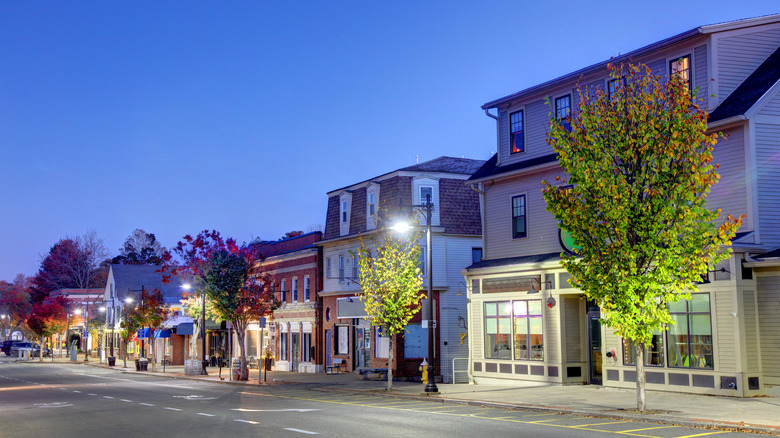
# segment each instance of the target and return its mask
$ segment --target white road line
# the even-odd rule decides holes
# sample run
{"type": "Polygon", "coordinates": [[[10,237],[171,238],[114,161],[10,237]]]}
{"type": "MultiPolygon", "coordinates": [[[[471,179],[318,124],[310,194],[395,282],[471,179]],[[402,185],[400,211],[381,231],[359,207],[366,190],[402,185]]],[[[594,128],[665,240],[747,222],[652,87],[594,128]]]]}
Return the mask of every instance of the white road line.
{"type": "Polygon", "coordinates": [[[216,415],[213,414],[203,413],[197,413],[197,415],[212,417],[216,415]]]}
{"type": "Polygon", "coordinates": [[[237,419],[232,420],[236,422],[241,422],[251,424],[259,424],[259,422],[251,421],[249,420],[237,419]]]}
{"type": "Polygon", "coordinates": [[[152,407],[156,406],[154,404],[144,403],[139,403],[139,405],[147,406],[152,407]]]}
{"type": "Polygon", "coordinates": [[[122,399],[120,399],[120,401],[125,402],[132,403],[132,400],[122,399]]]}
{"type": "Polygon", "coordinates": [[[93,393],[88,393],[88,395],[93,396],[97,396],[97,394],[93,393]]]}
{"type": "Polygon", "coordinates": [[[114,397],[110,396],[103,396],[103,398],[110,399],[114,399],[114,397]]]}
{"type": "Polygon", "coordinates": [[[286,428],[283,430],[286,430],[300,433],[307,434],[312,434],[310,435],[319,434],[316,432],[308,431],[299,429],[291,428],[286,428]]]}
{"type": "Polygon", "coordinates": [[[182,409],[169,407],[165,407],[166,410],[178,411],[182,411],[182,409]]]}
{"type": "Polygon", "coordinates": [[[72,391],[75,393],[81,393],[81,391],[75,390],[72,391]]]}

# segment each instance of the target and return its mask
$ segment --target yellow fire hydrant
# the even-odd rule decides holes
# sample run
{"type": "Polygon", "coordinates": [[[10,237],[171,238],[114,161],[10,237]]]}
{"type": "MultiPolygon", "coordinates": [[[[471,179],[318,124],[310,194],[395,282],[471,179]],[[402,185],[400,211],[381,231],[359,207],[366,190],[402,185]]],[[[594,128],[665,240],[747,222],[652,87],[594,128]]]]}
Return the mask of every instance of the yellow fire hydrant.
{"type": "Polygon", "coordinates": [[[426,384],[428,380],[428,364],[427,359],[424,359],[419,368],[419,369],[422,373],[422,384],[426,384]]]}

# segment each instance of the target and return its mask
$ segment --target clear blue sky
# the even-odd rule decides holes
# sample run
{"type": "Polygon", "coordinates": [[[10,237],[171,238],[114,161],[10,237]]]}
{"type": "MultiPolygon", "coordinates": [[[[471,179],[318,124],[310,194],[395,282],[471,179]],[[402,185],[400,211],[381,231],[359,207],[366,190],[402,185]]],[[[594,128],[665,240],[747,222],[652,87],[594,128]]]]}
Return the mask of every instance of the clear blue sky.
{"type": "Polygon", "coordinates": [[[704,24],[780,12],[770,1],[646,2],[472,1],[345,1],[286,2],[3,1],[0,10],[0,279],[11,280],[18,273],[33,275],[50,247],[60,238],[95,229],[113,256],[135,227],[154,233],[169,248],[185,234],[213,228],[240,241],[278,238],[288,231],[325,223],[326,192],[408,165],[444,155],[487,159],[495,149],[495,124],[479,108],[483,103],[704,24]]]}

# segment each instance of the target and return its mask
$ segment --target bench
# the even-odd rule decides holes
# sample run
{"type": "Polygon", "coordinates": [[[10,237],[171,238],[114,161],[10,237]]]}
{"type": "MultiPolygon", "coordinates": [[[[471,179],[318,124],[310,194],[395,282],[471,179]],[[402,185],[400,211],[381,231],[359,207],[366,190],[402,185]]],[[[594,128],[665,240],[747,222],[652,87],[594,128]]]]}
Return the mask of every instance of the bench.
{"type": "Polygon", "coordinates": [[[346,364],[342,358],[334,358],[333,360],[332,358],[332,363],[330,366],[326,366],[326,374],[335,374],[339,374],[343,366],[345,371],[346,371],[346,364]],[[335,369],[335,373],[334,372],[335,369]]]}
{"type": "Polygon", "coordinates": [[[363,376],[363,380],[368,380],[369,375],[375,375],[381,380],[387,380],[388,368],[371,368],[369,369],[360,369],[359,373],[363,376]]]}

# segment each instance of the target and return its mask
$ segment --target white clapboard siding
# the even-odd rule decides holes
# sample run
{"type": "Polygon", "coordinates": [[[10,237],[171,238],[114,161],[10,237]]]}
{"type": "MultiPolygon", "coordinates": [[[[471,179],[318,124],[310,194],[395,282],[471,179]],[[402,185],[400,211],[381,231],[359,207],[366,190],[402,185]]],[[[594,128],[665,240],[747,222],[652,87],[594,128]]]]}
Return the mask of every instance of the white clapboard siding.
{"type": "Polygon", "coordinates": [[[756,293],[753,291],[746,290],[742,292],[742,317],[744,332],[744,356],[749,359],[743,362],[746,366],[745,372],[758,372],[760,369],[758,361],[755,359],[759,358],[759,346],[758,325],[756,303],[756,293]]]}
{"type": "Polygon", "coordinates": [[[708,64],[707,55],[707,46],[705,45],[694,48],[693,70],[694,88],[698,88],[697,98],[702,100],[700,105],[704,108],[708,108],[709,100],[709,87],[711,76],[707,68],[708,64]]]}
{"type": "Polygon", "coordinates": [[[483,301],[478,299],[472,298],[472,303],[470,304],[471,316],[469,323],[469,342],[471,346],[471,360],[480,360],[484,359],[484,338],[483,315],[483,301]]]}
{"type": "Polygon", "coordinates": [[[585,312],[581,310],[580,303],[580,299],[576,297],[567,298],[561,297],[562,308],[564,316],[565,343],[566,347],[565,354],[565,362],[579,362],[584,360],[583,347],[586,343],[582,338],[581,322],[585,312]]]}
{"type": "Polygon", "coordinates": [[[780,116],[780,93],[775,93],[773,97],[771,97],[770,101],[766,103],[764,107],[760,110],[758,114],[762,116],[771,116],[776,117],[780,116]]]}
{"type": "Polygon", "coordinates": [[[758,213],[761,244],[769,248],[780,247],[780,190],[777,189],[780,185],[780,125],[772,124],[756,123],[755,132],[756,158],[757,163],[758,213]]]}
{"type": "Polygon", "coordinates": [[[780,275],[769,276],[763,274],[757,277],[758,306],[759,318],[759,328],[761,336],[761,349],[762,369],[764,376],[776,379],[780,379],[780,312],[778,312],[778,303],[780,303],[780,275]]]}
{"type": "Polygon", "coordinates": [[[547,253],[559,251],[557,222],[552,214],[546,210],[546,205],[541,192],[542,187],[541,182],[542,178],[553,183],[556,176],[562,174],[561,169],[554,169],[508,180],[502,181],[486,189],[485,206],[486,238],[485,258],[490,259],[547,253]],[[511,197],[522,194],[526,194],[526,218],[527,238],[512,239],[512,222],[511,197]]]}
{"type": "Polygon", "coordinates": [[[717,342],[717,351],[715,354],[718,366],[717,367],[720,372],[737,372],[737,360],[735,356],[736,346],[736,340],[735,335],[737,331],[736,323],[732,313],[737,311],[737,307],[733,301],[733,294],[730,292],[718,292],[716,293],[710,293],[711,305],[711,322],[714,336],[717,342]]]}
{"type": "Polygon", "coordinates": [[[713,210],[719,208],[723,210],[722,218],[731,213],[734,217],[748,213],[747,207],[748,197],[747,193],[748,187],[745,178],[745,149],[743,127],[722,131],[727,135],[727,139],[719,139],[713,150],[713,162],[719,165],[718,171],[721,177],[718,183],[712,186],[712,190],[707,201],[707,207],[713,210]]]}
{"type": "Polygon", "coordinates": [[[764,29],[753,32],[741,33],[716,39],[718,58],[717,74],[718,82],[717,99],[720,103],[733,92],[762,62],[780,46],[780,28],[776,28],[764,29]]]}

